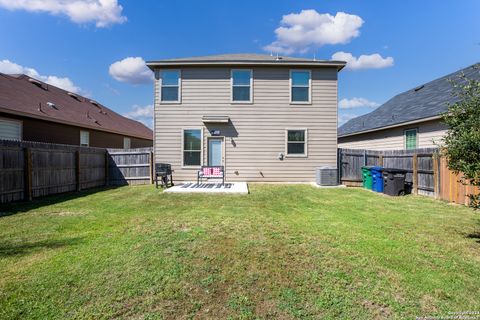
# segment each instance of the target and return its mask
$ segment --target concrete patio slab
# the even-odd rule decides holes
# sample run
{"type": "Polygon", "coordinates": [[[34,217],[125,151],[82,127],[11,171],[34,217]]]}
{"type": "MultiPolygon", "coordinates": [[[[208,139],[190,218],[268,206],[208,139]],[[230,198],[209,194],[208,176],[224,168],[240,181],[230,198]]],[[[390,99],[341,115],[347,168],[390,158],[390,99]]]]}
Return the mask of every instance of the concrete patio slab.
{"type": "Polygon", "coordinates": [[[167,189],[163,192],[172,193],[209,193],[248,194],[248,186],[246,182],[238,182],[226,183],[223,185],[220,183],[202,183],[198,184],[194,182],[191,182],[173,186],[167,189]]]}

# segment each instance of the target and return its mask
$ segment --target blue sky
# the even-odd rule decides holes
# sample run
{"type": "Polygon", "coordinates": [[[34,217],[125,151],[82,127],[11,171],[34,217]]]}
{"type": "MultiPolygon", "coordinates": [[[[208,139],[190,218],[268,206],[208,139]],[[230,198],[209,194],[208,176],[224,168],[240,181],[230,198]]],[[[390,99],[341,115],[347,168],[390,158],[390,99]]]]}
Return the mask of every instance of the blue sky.
{"type": "Polygon", "coordinates": [[[0,72],[26,72],[43,80],[89,96],[118,112],[148,123],[154,95],[150,76],[144,69],[143,60],[226,53],[268,53],[272,50],[295,56],[330,59],[334,56],[347,57],[353,69],[342,71],[339,76],[340,121],[368,112],[394,95],[415,86],[480,61],[480,0],[408,1],[182,1],[86,0],[0,0],[0,72]]]}

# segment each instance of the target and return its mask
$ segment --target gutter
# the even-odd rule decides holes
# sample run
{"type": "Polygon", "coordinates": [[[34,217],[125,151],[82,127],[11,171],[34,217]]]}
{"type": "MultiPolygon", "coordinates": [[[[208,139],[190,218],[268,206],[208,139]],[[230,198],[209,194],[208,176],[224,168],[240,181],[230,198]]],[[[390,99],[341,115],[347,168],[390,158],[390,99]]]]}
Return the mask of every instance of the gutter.
{"type": "Polygon", "coordinates": [[[258,66],[292,66],[325,67],[337,67],[338,71],[342,70],[345,66],[347,62],[341,61],[290,61],[286,60],[270,61],[251,60],[247,61],[229,60],[214,60],[216,61],[207,60],[191,61],[193,60],[177,61],[159,60],[161,61],[147,61],[146,64],[152,71],[158,67],[168,67],[191,66],[258,66]]]}
{"type": "Polygon", "coordinates": [[[439,115],[431,117],[430,117],[413,120],[394,124],[392,125],[381,127],[369,129],[363,131],[359,131],[352,133],[342,135],[338,135],[338,138],[348,137],[367,133],[385,130],[398,127],[424,122],[441,119],[443,117],[439,115]]]}

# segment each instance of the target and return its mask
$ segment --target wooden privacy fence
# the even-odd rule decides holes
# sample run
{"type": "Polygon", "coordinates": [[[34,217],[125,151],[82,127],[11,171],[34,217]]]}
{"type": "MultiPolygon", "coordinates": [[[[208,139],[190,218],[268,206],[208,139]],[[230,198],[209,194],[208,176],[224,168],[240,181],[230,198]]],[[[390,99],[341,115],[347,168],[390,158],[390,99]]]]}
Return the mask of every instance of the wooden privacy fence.
{"type": "Polygon", "coordinates": [[[108,149],[109,159],[109,170],[108,172],[110,185],[142,184],[153,183],[153,155],[152,148],[143,148],[139,149],[108,149]]]}
{"type": "Polygon", "coordinates": [[[440,191],[439,198],[452,202],[462,204],[469,204],[470,200],[468,196],[469,194],[473,194],[477,195],[480,193],[480,189],[472,186],[461,183],[458,181],[462,178],[461,174],[456,174],[448,169],[446,158],[442,158],[439,160],[440,164],[439,180],[440,186],[440,191]]]}
{"type": "Polygon", "coordinates": [[[436,148],[422,148],[424,149],[406,150],[388,150],[382,151],[351,149],[339,149],[338,154],[338,166],[341,183],[350,186],[361,186],[362,182],[362,174],[361,167],[367,165],[373,165],[382,166],[386,168],[397,168],[407,170],[406,181],[411,184],[413,193],[417,194],[421,194],[461,204],[468,204],[468,194],[473,193],[477,193],[480,191],[471,186],[466,186],[460,182],[460,177],[449,170],[447,166],[447,162],[445,158],[439,156],[439,150],[436,148]]]}
{"type": "Polygon", "coordinates": [[[121,151],[129,154],[129,157],[118,157],[117,151],[111,153],[106,149],[21,141],[0,141],[0,204],[20,200],[29,200],[38,197],[108,185],[118,185],[134,183],[152,183],[153,179],[151,162],[153,158],[151,148],[145,149],[133,149],[121,151]]]}

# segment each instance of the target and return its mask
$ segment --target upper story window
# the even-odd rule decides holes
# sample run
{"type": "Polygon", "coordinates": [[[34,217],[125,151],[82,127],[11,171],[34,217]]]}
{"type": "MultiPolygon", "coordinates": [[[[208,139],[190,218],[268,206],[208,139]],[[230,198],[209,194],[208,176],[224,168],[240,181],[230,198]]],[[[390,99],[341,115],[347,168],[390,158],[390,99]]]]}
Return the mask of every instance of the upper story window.
{"type": "Polygon", "coordinates": [[[252,102],[252,70],[239,69],[231,71],[232,91],[232,96],[231,98],[233,103],[248,103],[252,102]]]}
{"type": "Polygon", "coordinates": [[[181,75],[180,70],[161,70],[160,73],[160,101],[163,102],[177,102],[177,103],[181,101],[181,89],[180,91],[181,83],[181,75]]]}
{"type": "Polygon", "coordinates": [[[311,72],[308,70],[291,70],[290,73],[291,94],[290,95],[292,103],[310,103],[311,99],[310,94],[311,96],[311,72]]]}
{"type": "Polygon", "coordinates": [[[80,146],[84,146],[88,147],[89,145],[89,132],[87,131],[82,131],[84,130],[80,131],[80,146]]]}
{"type": "Polygon", "coordinates": [[[416,149],[417,147],[417,129],[409,129],[404,131],[405,139],[405,149],[409,150],[412,149],[416,149]]]}
{"type": "Polygon", "coordinates": [[[124,137],[123,140],[123,148],[126,149],[130,149],[131,147],[131,138],[127,137],[124,137]]]}

